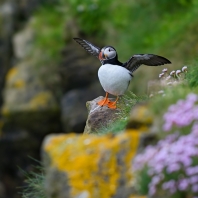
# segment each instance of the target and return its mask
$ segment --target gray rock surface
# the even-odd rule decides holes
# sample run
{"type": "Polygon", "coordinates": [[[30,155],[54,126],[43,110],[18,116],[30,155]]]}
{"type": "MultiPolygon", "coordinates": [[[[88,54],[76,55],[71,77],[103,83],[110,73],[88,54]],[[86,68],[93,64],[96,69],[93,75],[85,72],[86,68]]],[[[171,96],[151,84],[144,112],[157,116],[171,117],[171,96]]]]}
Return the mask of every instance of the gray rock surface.
{"type": "Polygon", "coordinates": [[[88,86],[92,83],[96,81],[98,81],[98,77],[97,72],[99,68],[100,64],[101,65],[98,59],[89,54],[79,46],[73,41],[72,43],[68,44],[66,48],[63,51],[63,60],[60,69],[60,74],[62,78],[62,85],[65,92],[69,90],[79,88],[83,88],[88,86]]]}
{"type": "Polygon", "coordinates": [[[62,113],[61,114],[61,118],[64,129],[64,131],[69,132],[78,132],[82,133],[87,119],[87,110],[85,104],[87,101],[100,95],[105,93],[104,92],[98,81],[92,85],[86,88],[82,89],[74,89],[68,92],[63,96],[61,104],[61,109],[62,113]]]}
{"type": "Polygon", "coordinates": [[[44,134],[48,132],[60,130],[60,121],[56,122],[56,120],[59,120],[60,110],[59,106],[56,100],[51,92],[45,88],[39,78],[34,74],[33,70],[33,66],[31,61],[25,61],[12,68],[7,75],[6,82],[3,95],[4,103],[2,107],[2,114],[4,119],[6,120],[4,124],[4,130],[10,124],[12,123],[12,127],[22,128],[44,134]],[[53,123],[48,121],[53,120],[53,123]],[[34,121],[36,123],[33,126],[34,121]]]}
{"type": "Polygon", "coordinates": [[[15,57],[19,59],[26,58],[29,53],[31,52],[34,39],[34,31],[30,24],[31,24],[31,20],[28,25],[22,30],[14,35],[13,40],[13,48],[15,56],[15,57]]]}
{"type": "Polygon", "coordinates": [[[28,155],[38,160],[40,153],[39,148],[44,135],[47,133],[61,130],[60,117],[60,110],[52,93],[42,85],[32,70],[32,61],[28,60],[16,64],[18,58],[24,58],[30,52],[31,44],[30,45],[32,35],[31,31],[26,29],[22,30],[26,21],[30,18],[34,10],[42,3],[49,0],[1,0],[0,3],[0,82],[0,106],[3,101],[3,107],[1,105],[0,125],[0,156],[1,160],[0,167],[0,198],[20,198],[21,196],[18,192],[23,190],[18,188],[24,185],[25,176],[21,169],[25,171],[29,171],[33,170],[34,159],[33,161],[28,155]],[[13,39],[14,40],[15,52],[13,48],[13,39]]]}
{"type": "MultiPolygon", "coordinates": [[[[104,98],[105,97],[101,96],[91,101],[88,101],[86,105],[88,110],[88,119],[87,117],[86,125],[84,131],[85,134],[98,133],[99,130],[101,130],[101,128],[106,127],[111,124],[117,119],[119,115],[118,114],[120,110],[118,108],[116,109],[110,109],[106,106],[101,107],[96,103],[104,98]]],[[[114,100],[116,99],[112,99],[112,101],[114,100]]]]}
{"type": "MultiPolygon", "coordinates": [[[[13,37],[15,24],[16,22],[15,17],[16,13],[16,9],[14,8],[14,4],[10,1],[0,1],[0,45],[0,91],[2,90],[4,83],[5,76],[7,72],[11,66],[11,57],[12,55],[11,40],[12,35],[13,37]]],[[[0,93],[0,105],[2,101],[1,95],[0,93]]]]}

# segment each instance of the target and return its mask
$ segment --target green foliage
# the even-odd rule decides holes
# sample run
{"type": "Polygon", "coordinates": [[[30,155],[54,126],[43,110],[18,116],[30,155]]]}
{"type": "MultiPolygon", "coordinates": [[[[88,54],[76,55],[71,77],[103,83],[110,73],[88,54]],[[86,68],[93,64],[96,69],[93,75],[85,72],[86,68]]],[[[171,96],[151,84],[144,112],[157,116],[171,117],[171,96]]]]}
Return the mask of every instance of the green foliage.
{"type": "Polygon", "coordinates": [[[149,188],[148,184],[151,182],[151,178],[148,174],[148,172],[147,174],[148,168],[146,167],[144,167],[141,172],[139,176],[137,173],[136,177],[137,181],[135,182],[139,184],[138,185],[137,189],[140,194],[145,195],[148,193],[149,188]]]}
{"type": "Polygon", "coordinates": [[[187,76],[186,76],[190,87],[198,87],[198,61],[195,61],[193,65],[189,67],[188,71],[187,76]]]}
{"type": "Polygon", "coordinates": [[[104,34],[105,30],[103,25],[105,20],[112,16],[111,15],[109,11],[109,8],[112,2],[112,0],[107,1],[105,0],[96,1],[92,0],[80,1],[82,0],[61,0],[61,5],[66,8],[67,5],[68,7],[67,11],[69,16],[74,19],[79,30],[82,35],[91,36],[96,36],[94,37],[100,36],[104,34]]]}
{"type": "Polygon", "coordinates": [[[47,5],[42,7],[35,13],[35,15],[33,23],[33,27],[37,30],[35,37],[34,49],[39,51],[43,55],[39,56],[40,60],[38,58],[38,61],[48,63],[52,62],[56,64],[57,60],[60,60],[60,52],[64,45],[64,23],[63,12],[56,6],[51,5],[47,5]]]}
{"type": "Polygon", "coordinates": [[[194,0],[177,0],[173,1],[169,0],[163,0],[157,1],[159,0],[154,0],[153,3],[155,3],[156,6],[160,12],[166,10],[168,12],[178,11],[178,9],[186,8],[186,7],[191,5],[193,1],[194,0]]]}
{"type": "MultiPolygon", "coordinates": [[[[58,85],[57,78],[47,74],[52,73],[57,73],[57,66],[61,59],[61,51],[64,47],[67,40],[71,41],[72,37],[77,34],[81,37],[86,39],[93,38],[102,46],[103,44],[114,45],[117,50],[121,61],[125,61],[134,54],[141,53],[156,53],[164,56],[171,60],[176,60],[171,67],[173,68],[194,58],[198,49],[195,41],[196,41],[198,31],[197,24],[198,4],[196,0],[156,1],[143,0],[136,2],[137,1],[126,0],[123,2],[118,1],[92,0],[81,1],[79,0],[59,0],[52,4],[46,4],[35,13],[34,27],[37,31],[36,36],[34,52],[36,51],[35,58],[39,65],[46,65],[49,72],[42,68],[41,70],[41,79],[47,79],[49,87],[58,85]]],[[[138,94],[145,93],[147,82],[150,79],[159,71],[158,68],[151,67],[148,69],[142,66],[135,75],[139,76],[133,79],[131,89],[138,94]],[[142,85],[137,87],[141,80],[142,85]]]]}

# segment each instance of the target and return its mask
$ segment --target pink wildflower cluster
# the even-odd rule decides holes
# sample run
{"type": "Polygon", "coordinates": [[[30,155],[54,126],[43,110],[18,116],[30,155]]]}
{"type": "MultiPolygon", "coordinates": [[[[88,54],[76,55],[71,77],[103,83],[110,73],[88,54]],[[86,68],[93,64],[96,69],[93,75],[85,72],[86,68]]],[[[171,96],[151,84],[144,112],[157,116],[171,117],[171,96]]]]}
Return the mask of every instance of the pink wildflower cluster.
{"type": "Polygon", "coordinates": [[[175,104],[170,106],[168,110],[164,115],[164,121],[163,130],[166,131],[170,131],[174,125],[175,126],[181,128],[192,124],[193,132],[198,133],[198,104],[196,104],[198,101],[198,95],[194,94],[189,94],[185,100],[180,100],[175,104]]]}
{"type": "Polygon", "coordinates": [[[178,191],[188,193],[193,196],[198,195],[198,134],[194,133],[189,134],[184,136],[179,136],[179,134],[175,134],[169,135],[163,140],[159,141],[156,146],[150,146],[146,148],[144,154],[139,154],[135,157],[133,165],[133,171],[141,173],[143,169],[147,168],[147,173],[151,178],[151,182],[148,184],[149,188],[149,195],[154,196],[158,190],[163,191],[172,195],[178,191]],[[174,177],[171,177],[174,173],[174,177]],[[176,178],[175,174],[177,174],[176,178]]]}
{"type": "Polygon", "coordinates": [[[175,125],[178,129],[182,129],[182,127],[189,127],[188,130],[189,134],[187,135],[180,136],[179,131],[167,136],[165,139],[161,140],[154,146],[148,146],[145,150],[145,152],[136,156],[133,163],[133,170],[141,177],[141,171],[146,170],[148,175],[151,179],[148,185],[149,190],[148,194],[152,197],[157,195],[159,191],[172,197],[178,192],[183,193],[188,197],[198,198],[198,105],[196,104],[198,101],[198,95],[194,94],[189,94],[185,100],[180,100],[175,104],[170,106],[167,112],[164,116],[164,120],[165,122],[163,128],[166,131],[170,131],[175,125]]]}

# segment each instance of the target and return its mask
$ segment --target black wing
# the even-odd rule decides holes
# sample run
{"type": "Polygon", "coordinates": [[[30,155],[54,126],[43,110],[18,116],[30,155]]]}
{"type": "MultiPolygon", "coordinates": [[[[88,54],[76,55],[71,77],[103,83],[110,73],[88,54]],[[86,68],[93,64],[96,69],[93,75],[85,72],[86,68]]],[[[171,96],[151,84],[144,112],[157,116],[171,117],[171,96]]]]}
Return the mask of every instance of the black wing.
{"type": "Polygon", "coordinates": [[[167,59],[161,56],[156,55],[152,54],[136,54],[138,55],[133,55],[127,62],[123,64],[123,68],[124,67],[129,70],[133,73],[137,68],[143,64],[145,65],[152,66],[158,66],[166,64],[170,64],[171,62],[167,59]]]}
{"type": "Polygon", "coordinates": [[[91,43],[83,39],[77,38],[73,38],[76,42],[80,44],[86,51],[95,56],[98,58],[100,52],[100,48],[95,46],[91,43]]]}

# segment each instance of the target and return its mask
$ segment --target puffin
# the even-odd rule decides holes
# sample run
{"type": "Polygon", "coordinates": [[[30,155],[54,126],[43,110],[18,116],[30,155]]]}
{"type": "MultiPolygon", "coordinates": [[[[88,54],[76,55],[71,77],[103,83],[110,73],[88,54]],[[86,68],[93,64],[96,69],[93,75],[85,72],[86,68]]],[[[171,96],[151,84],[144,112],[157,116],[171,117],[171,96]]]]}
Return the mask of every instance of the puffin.
{"type": "Polygon", "coordinates": [[[104,99],[100,100],[98,103],[99,106],[107,106],[111,109],[116,109],[116,105],[119,98],[119,96],[123,95],[127,90],[131,80],[133,77],[133,72],[138,69],[141,65],[152,66],[159,66],[172,63],[167,59],[161,56],[153,54],[136,54],[131,57],[127,62],[123,63],[118,60],[118,55],[115,48],[111,46],[107,46],[100,48],[94,45],[90,42],[86,40],[79,38],[73,38],[76,42],[82,46],[87,52],[94,56],[98,58],[102,65],[101,66],[98,71],[98,77],[101,85],[106,93],[104,99]],[[116,96],[116,100],[114,101],[109,100],[108,95],[110,94],[116,96]]]}

